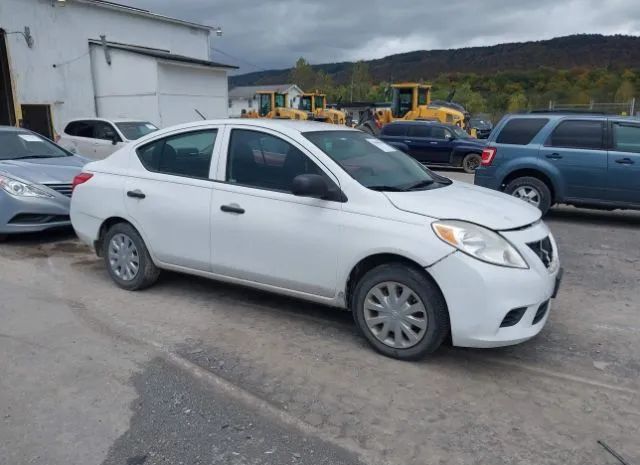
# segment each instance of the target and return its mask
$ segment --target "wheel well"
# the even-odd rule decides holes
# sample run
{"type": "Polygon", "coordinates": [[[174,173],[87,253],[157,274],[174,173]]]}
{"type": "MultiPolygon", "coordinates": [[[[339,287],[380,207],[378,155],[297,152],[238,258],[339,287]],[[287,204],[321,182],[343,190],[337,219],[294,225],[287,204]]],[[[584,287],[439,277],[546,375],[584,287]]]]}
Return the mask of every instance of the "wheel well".
{"type": "Polygon", "coordinates": [[[551,197],[554,201],[556,198],[556,194],[555,189],[551,180],[547,175],[542,172],[535,169],[520,169],[509,174],[503,181],[501,186],[501,190],[504,190],[509,183],[517,178],[524,177],[532,177],[536,178],[545,183],[545,184],[549,189],[551,193],[551,197]]]}
{"type": "Polygon", "coordinates": [[[98,238],[94,244],[94,248],[98,256],[101,256],[102,250],[102,242],[106,233],[110,228],[116,224],[121,223],[132,224],[123,218],[119,217],[112,217],[105,220],[102,224],[99,231],[98,238]]]}
{"type": "Polygon", "coordinates": [[[414,261],[403,256],[389,253],[383,253],[370,256],[363,259],[352,269],[349,275],[347,283],[345,301],[347,308],[351,306],[351,301],[355,287],[359,280],[369,271],[383,264],[399,263],[404,264],[418,271],[430,280],[440,289],[436,282],[424,268],[414,261]]]}

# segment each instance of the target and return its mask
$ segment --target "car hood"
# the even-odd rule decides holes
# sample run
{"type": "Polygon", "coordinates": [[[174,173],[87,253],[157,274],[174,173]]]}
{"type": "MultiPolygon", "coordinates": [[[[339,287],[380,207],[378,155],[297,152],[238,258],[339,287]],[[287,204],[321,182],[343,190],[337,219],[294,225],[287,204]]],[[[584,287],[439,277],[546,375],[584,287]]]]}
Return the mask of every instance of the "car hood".
{"type": "Polygon", "coordinates": [[[465,183],[455,181],[450,185],[440,188],[420,191],[404,192],[383,192],[395,207],[401,210],[438,219],[454,219],[466,221],[481,225],[497,231],[518,228],[534,223],[541,218],[541,212],[536,208],[520,200],[502,193],[465,183]]]}
{"type": "Polygon", "coordinates": [[[23,181],[36,184],[52,184],[57,183],[66,184],[70,184],[75,176],[82,170],[82,168],[89,160],[79,156],[71,156],[67,157],[62,157],[35,159],[13,160],[0,160],[0,173],[5,173],[12,177],[18,178],[23,181]]]}

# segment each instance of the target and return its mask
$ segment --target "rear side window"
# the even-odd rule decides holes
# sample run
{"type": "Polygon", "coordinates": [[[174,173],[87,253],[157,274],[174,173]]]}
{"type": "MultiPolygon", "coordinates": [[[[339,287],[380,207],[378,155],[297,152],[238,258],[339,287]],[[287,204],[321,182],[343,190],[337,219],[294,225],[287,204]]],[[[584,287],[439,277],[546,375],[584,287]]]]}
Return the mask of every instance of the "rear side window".
{"type": "Polygon", "coordinates": [[[155,141],[137,149],[138,157],[145,168],[150,171],[173,175],[197,178],[208,179],[213,149],[217,134],[217,130],[196,131],[155,141]]]}
{"type": "Polygon", "coordinates": [[[543,127],[548,123],[549,119],[545,118],[513,118],[507,122],[498,135],[496,143],[519,145],[528,145],[543,127]]]}
{"type": "Polygon", "coordinates": [[[94,138],[94,126],[93,122],[87,121],[76,121],[68,124],[64,131],[66,134],[79,137],[94,138]]]}
{"type": "Polygon", "coordinates": [[[640,153],[640,126],[621,123],[613,123],[613,150],[625,152],[640,153]]]}
{"type": "Polygon", "coordinates": [[[603,148],[604,123],[602,121],[584,120],[568,120],[560,123],[553,131],[547,143],[548,146],[563,148],[575,148],[599,150],[603,148]]]}
{"type": "Polygon", "coordinates": [[[406,135],[407,131],[406,125],[400,124],[388,124],[383,129],[382,134],[386,136],[402,136],[406,135]]]}
{"type": "Polygon", "coordinates": [[[416,137],[427,138],[431,137],[431,132],[432,128],[426,125],[413,125],[409,127],[408,134],[409,137],[416,137]]]}

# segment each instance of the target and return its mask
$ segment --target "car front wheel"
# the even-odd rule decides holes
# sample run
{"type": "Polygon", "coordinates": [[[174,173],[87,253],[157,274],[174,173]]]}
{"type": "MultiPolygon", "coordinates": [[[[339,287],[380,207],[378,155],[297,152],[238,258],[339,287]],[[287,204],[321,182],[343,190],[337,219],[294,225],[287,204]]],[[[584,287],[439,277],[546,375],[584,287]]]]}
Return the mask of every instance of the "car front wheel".
{"type": "Polygon", "coordinates": [[[450,325],[445,300],[436,285],[420,271],[404,264],[385,264],[368,271],[357,284],[355,288],[351,305],[357,327],[372,346],[379,352],[387,356],[402,360],[414,360],[422,358],[438,349],[449,333],[450,325]]]}
{"type": "Polygon", "coordinates": [[[160,271],[153,262],[147,248],[138,232],[128,223],[118,223],[111,227],[105,235],[103,242],[103,257],[109,273],[114,282],[121,288],[132,291],[144,289],[154,284],[158,279],[160,271]]]}

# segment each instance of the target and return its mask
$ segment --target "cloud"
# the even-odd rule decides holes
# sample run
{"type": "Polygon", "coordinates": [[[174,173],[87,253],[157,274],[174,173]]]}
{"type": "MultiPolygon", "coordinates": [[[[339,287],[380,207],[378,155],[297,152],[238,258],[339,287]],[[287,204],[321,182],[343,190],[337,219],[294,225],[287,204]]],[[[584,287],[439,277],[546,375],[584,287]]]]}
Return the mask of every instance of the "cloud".
{"type": "Polygon", "coordinates": [[[535,2],[528,0],[450,0],[446,2],[429,0],[231,0],[120,0],[128,4],[179,18],[222,27],[224,31],[223,37],[213,39],[216,60],[240,65],[242,72],[290,67],[301,55],[313,64],[379,58],[392,54],[416,50],[467,47],[517,41],[538,40],[577,33],[640,34],[640,3],[636,0],[539,0],[535,2]]]}

